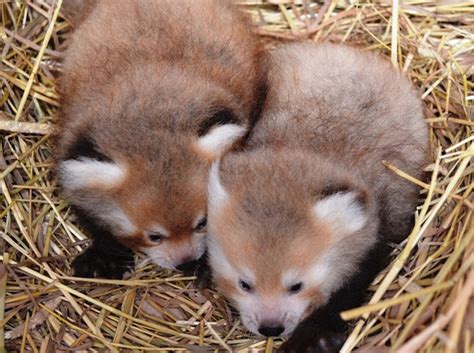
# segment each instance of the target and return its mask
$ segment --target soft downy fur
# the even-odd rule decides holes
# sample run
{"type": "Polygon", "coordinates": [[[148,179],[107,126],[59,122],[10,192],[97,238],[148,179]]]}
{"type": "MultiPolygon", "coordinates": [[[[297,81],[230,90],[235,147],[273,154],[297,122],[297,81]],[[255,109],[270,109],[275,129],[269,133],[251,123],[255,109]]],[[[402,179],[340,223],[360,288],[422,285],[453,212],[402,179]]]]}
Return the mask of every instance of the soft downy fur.
{"type": "Polygon", "coordinates": [[[207,202],[207,182],[209,166],[223,153],[243,140],[259,114],[260,101],[265,93],[264,54],[247,18],[232,1],[213,0],[176,2],[168,0],[153,1],[103,0],[94,2],[70,0],[66,10],[78,21],[65,54],[64,72],[59,82],[61,96],[60,131],[57,137],[57,179],[82,224],[93,239],[93,245],[74,262],[75,274],[82,276],[121,277],[134,260],[131,249],[145,252],[158,265],[174,268],[199,258],[205,250],[207,202]]]}
{"type": "Polygon", "coordinates": [[[244,151],[228,153],[212,167],[209,184],[209,224],[208,247],[209,259],[218,288],[237,306],[246,327],[254,333],[269,336],[291,336],[282,349],[288,352],[338,352],[345,326],[338,312],[360,304],[367,287],[389,258],[389,242],[399,242],[409,234],[417,198],[417,188],[386,169],[383,164],[384,159],[416,177],[420,177],[427,159],[428,139],[420,101],[409,82],[378,56],[345,46],[300,43],[282,46],[271,53],[269,73],[269,91],[262,115],[244,151]]]}

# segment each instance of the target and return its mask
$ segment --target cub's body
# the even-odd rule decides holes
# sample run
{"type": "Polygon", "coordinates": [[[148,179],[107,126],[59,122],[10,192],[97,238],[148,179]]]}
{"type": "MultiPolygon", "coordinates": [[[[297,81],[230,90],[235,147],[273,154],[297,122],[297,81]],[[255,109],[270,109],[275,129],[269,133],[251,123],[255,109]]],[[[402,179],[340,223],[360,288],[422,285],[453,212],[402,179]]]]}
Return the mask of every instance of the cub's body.
{"type": "Polygon", "coordinates": [[[387,259],[390,241],[399,241],[408,235],[417,198],[417,188],[388,170],[383,164],[384,159],[416,177],[420,177],[427,158],[427,129],[424,123],[421,104],[409,82],[376,55],[343,46],[303,44],[290,44],[271,52],[268,95],[262,116],[254,130],[245,151],[225,154],[220,164],[213,165],[209,186],[209,255],[216,282],[226,296],[233,300],[240,312],[244,323],[251,331],[267,336],[292,335],[285,347],[289,351],[301,352],[310,347],[337,349],[340,342],[338,334],[344,331],[344,325],[338,316],[339,312],[359,303],[366,288],[387,259]]]}
{"type": "Polygon", "coordinates": [[[58,177],[65,194],[94,240],[92,247],[75,262],[76,273],[87,276],[95,275],[120,277],[132,258],[130,248],[146,252],[157,263],[166,267],[175,267],[196,259],[204,252],[207,177],[210,163],[246,135],[258,114],[259,98],[264,87],[263,60],[262,52],[248,20],[232,2],[214,0],[196,1],[113,1],[103,0],[95,3],[84,2],[88,15],[79,21],[65,54],[64,72],[59,84],[62,98],[57,160],[58,177]]]}

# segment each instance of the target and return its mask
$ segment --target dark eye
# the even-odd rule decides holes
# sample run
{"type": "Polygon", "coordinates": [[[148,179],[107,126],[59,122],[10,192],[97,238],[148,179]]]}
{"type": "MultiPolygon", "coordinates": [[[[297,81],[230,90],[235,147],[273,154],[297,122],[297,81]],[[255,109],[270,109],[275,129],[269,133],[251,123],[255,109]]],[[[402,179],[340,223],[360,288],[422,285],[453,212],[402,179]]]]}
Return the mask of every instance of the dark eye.
{"type": "Polygon", "coordinates": [[[196,231],[200,231],[204,229],[207,225],[207,217],[202,217],[204,218],[200,219],[195,228],[196,231]]]}
{"type": "Polygon", "coordinates": [[[289,291],[292,295],[293,294],[297,293],[302,290],[303,286],[302,282],[300,282],[295,284],[290,287],[289,286],[289,291]]]}
{"type": "Polygon", "coordinates": [[[252,289],[251,285],[246,282],[242,280],[240,280],[239,283],[240,288],[245,291],[248,292],[252,291],[252,289]]]}
{"type": "Polygon", "coordinates": [[[162,234],[158,233],[150,233],[148,236],[149,240],[156,243],[161,243],[163,240],[164,236],[162,234]]]}

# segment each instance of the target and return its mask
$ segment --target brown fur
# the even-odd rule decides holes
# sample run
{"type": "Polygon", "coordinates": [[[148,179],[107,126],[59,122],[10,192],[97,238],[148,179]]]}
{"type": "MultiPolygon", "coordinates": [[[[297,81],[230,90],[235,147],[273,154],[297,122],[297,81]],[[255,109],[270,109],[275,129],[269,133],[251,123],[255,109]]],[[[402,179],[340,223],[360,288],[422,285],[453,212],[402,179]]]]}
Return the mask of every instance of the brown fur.
{"type": "MultiPolygon", "coordinates": [[[[210,198],[209,214],[210,258],[218,285],[225,281],[222,292],[237,302],[239,309],[250,298],[260,298],[260,304],[264,305],[266,298],[284,297],[287,290],[280,285],[284,271],[295,268],[304,273],[309,272],[311,265],[327,256],[331,259],[320,268],[329,270],[321,287],[306,286],[298,295],[302,300],[310,298],[311,303],[302,318],[318,306],[328,302],[330,295],[358,270],[357,266],[376,242],[399,241],[409,234],[410,222],[417,200],[417,188],[386,169],[382,163],[385,159],[415,177],[420,177],[427,158],[427,128],[423,118],[421,102],[408,81],[393,69],[390,64],[374,54],[362,52],[347,46],[302,44],[285,45],[270,54],[269,90],[262,117],[254,129],[246,150],[226,154],[221,161],[219,172],[220,183],[227,196],[223,202],[213,205],[213,194],[210,198]],[[368,220],[362,229],[341,239],[327,220],[316,218],[312,211],[315,203],[335,193],[352,192],[368,220]],[[255,275],[255,297],[238,291],[238,281],[234,279],[234,289],[229,291],[230,271],[224,272],[218,266],[223,263],[221,250],[234,269],[249,268],[255,275]],[[218,256],[212,253],[213,248],[220,249],[218,256]]],[[[252,315],[247,312],[248,320],[252,325],[252,315]]],[[[212,176],[209,190],[213,190],[212,176]]],[[[259,305],[253,302],[255,311],[259,305]]]]}
{"type": "Polygon", "coordinates": [[[384,219],[388,240],[399,241],[406,235],[407,228],[403,226],[416,203],[417,189],[414,185],[395,175],[384,166],[382,161],[387,161],[415,177],[420,178],[422,174],[422,166],[427,163],[428,145],[427,126],[423,119],[421,102],[408,81],[392,68],[389,62],[381,59],[375,54],[362,52],[351,47],[328,45],[313,46],[302,44],[296,44],[276,50],[271,56],[270,89],[264,115],[249,144],[249,149],[264,148],[271,149],[282,144],[286,149],[301,149],[342,165],[348,173],[348,178],[353,179],[354,174],[364,181],[371,193],[377,200],[380,217],[384,219]]]}
{"type": "MultiPolygon", "coordinates": [[[[339,168],[331,160],[299,150],[273,149],[271,143],[264,148],[226,155],[222,161],[221,172],[222,183],[230,196],[230,201],[219,213],[210,219],[210,233],[215,236],[230,258],[238,265],[252,269],[256,272],[257,285],[264,288],[268,287],[275,293],[281,292],[280,281],[282,273],[287,269],[295,267],[307,269],[335,243],[333,236],[326,223],[314,219],[310,209],[317,200],[323,198],[328,187],[344,185],[345,189],[356,190],[366,202],[366,211],[374,220],[366,227],[365,232],[341,245],[341,252],[347,251],[347,258],[358,259],[368,246],[372,245],[378,224],[374,194],[367,193],[369,188],[359,177],[339,168]]],[[[339,272],[342,276],[354,266],[349,260],[339,272]]]]}
{"type": "MultiPolygon", "coordinates": [[[[262,79],[262,52],[248,20],[230,1],[206,0],[197,3],[190,0],[181,2],[179,7],[174,1],[166,0],[154,1],[100,0],[95,6],[89,16],[75,31],[65,55],[64,74],[60,82],[62,109],[60,124],[67,130],[62,142],[67,145],[77,135],[76,131],[86,129],[92,124],[97,131],[101,127],[104,133],[122,132],[128,128],[137,129],[136,135],[142,138],[155,139],[145,132],[154,129],[195,133],[199,122],[207,118],[213,109],[224,107],[233,108],[239,122],[247,122],[255,106],[262,79]]],[[[121,139],[119,134],[112,145],[124,147],[128,145],[125,140],[126,136],[121,139]]]]}
{"type": "MultiPolygon", "coordinates": [[[[127,168],[126,180],[111,191],[100,187],[79,191],[66,189],[65,194],[71,203],[91,213],[100,213],[102,205],[112,201],[118,204],[140,231],[153,223],[159,223],[171,231],[169,242],[190,236],[197,212],[206,213],[206,185],[208,167],[215,156],[196,147],[199,130],[213,114],[223,109],[230,110],[235,123],[250,129],[259,102],[258,98],[264,85],[263,53],[248,19],[231,1],[213,0],[195,1],[189,0],[177,2],[169,0],[152,1],[100,0],[92,6],[86,1],[88,16],[79,22],[65,55],[64,72],[59,83],[61,93],[60,132],[58,137],[57,158],[58,162],[71,158],[70,151],[79,138],[84,136],[95,144],[99,153],[127,168]]],[[[138,234],[123,242],[133,247],[150,245],[138,234]]],[[[78,11],[74,1],[71,5],[72,11],[78,11]]]]}

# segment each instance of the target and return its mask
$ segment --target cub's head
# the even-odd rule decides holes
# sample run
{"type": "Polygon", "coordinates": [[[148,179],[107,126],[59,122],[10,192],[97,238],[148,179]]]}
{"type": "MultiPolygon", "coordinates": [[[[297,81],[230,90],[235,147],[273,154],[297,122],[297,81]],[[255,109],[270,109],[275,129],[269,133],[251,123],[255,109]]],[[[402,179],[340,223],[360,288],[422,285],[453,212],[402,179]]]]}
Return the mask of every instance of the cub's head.
{"type": "Polygon", "coordinates": [[[100,226],[113,234],[119,242],[131,248],[145,253],[158,265],[168,268],[175,268],[198,259],[205,252],[205,238],[207,230],[207,182],[209,168],[213,160],[217,158],[247,131],[244,127],[225,119],[225,111],[221,115],[205,125],[195,135],[189,132],[173,133],[169,131],[149,131],[142,139],[131,132],[127,138],[133,140],[133,144],[129,144],[120,137],[114,138],[95,132],[80,138],[76,141],[67,156],[58,163],[57,169],[58,179],[68,200],[84,214],[100,226]],[[125,146],[121,149],[118,144],[121,140],[125,146]],[[106,144],[107,139],[115,141],[106,144]]]}
{"type": "Polygon", "coordinates": [[[266,336],[290,335],[298,324],[315,309],[328,301],[332,293],[340,287],[375,240],[376,225],[372,199],[357,180],[326,161],[292,152],[283,153],[254,151],[255,152],[226,155],[220,165],[214,164],[210,173],[208,192],[209,196],[208,253],[215,280],[220,289],[236,306],[246,327],[254,333],[266,336]]]}

